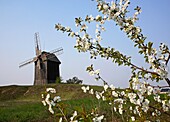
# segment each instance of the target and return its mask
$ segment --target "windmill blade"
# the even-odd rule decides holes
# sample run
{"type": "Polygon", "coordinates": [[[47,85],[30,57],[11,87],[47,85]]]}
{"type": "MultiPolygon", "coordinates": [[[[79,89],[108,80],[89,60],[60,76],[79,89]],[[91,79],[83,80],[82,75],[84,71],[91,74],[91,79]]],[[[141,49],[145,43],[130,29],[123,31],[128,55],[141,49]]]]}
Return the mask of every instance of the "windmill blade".
{"type": "Polygon", "coordinates": [[[35,61],[38,59],[35,57],[31,59],[29,59],[19,64],[19,68],[20,68],[35,61]]]}
{"type": "Polygon", "coordinates": [[[59,55],[63,53],[63,48],[61,47],[56,49],[55,49],[49,52],[54,54],[56,55],[59,55]]]}
{"type": "Polygon", "coordinates": [[[37,33],[39,32],[35,33],[35,48],[36,56],[39,56],[41,53],[40,40],[39,33],[37,33]]]}

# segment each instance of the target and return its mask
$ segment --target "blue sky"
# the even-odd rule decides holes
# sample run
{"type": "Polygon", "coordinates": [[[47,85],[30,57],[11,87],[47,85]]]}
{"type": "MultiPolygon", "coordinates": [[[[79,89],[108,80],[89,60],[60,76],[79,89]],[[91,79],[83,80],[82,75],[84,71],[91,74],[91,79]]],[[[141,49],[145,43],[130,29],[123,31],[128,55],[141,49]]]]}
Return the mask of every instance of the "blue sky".
{"type": "MultiPolygon", "coordinates": [[[[0,50],[1,54],[0,67],[0,85],[29,85],[33,84],[34,74],[34,67],[33,63],[24,67],[19,70],[19,63],[35,56],[34,33],[38,31],[40,35],[41,47],[44,50],[49,51],[59,47],[63,47],[64,53],[58,56],[62,63],[60,69],[62,78],[66,80],[76,75],[79,79],[82,79],[84,84],[102,84],[101,82],[95,81],[93,77],[89,76],[87,72],[85,71],[86,67],[93,63],[96,69],[100,69],[102,77],[105,79],[111,84],[111,83],[118,87],[127,87],[128,81],[130,74],[130,70],[126,67],[118,67],[110,61],[106,61],[102,59],[98,58],[97,60],[90,60],[89,57],[90,57],[88,53],[79,53],[73,48],[75,44],[75,39],[66,36],[68,35],[57,31],[54,28],[55,24],[60,23],[65,26],[69,26],[75,29],[74,18],[80,16],[84,18],[87,15],[93,14],[91,15],[95,16],[99,14],[96,9],[96,2],[92,2],[91,0],[49,0],[51,1],[45,0],[0,0],[0,50]]],[[[170,46],[170,23],[169,25],[170,19],[170,1],[168,0],[161,1],[155,0],[146,0],[144,1],[138,0],[131,1],[130,10],[132,10],[137,5],[142,7],[142,12],[140,16],[139,15],[140,20],[137,24],[143,29],[143,33],[148,37],[148,41],[153,41],[156,48],[157,48],[160,42],[163,42],[170,46]]],[[[140,66],[144,66],[142,56],[137,54],[137,49],[132,47],[133,43],[118,29],[113,22],[109,23],[106,23],[106,27],[107,31],[103,35],[104,40],[103,40],[102,44],[106,46],[110,46],[115,48],[128,55],[132,56],[134,63],[140,66]]],[[[89,31],[95,31],[93,26],[91,30],[89,26],[89,31]]]]}

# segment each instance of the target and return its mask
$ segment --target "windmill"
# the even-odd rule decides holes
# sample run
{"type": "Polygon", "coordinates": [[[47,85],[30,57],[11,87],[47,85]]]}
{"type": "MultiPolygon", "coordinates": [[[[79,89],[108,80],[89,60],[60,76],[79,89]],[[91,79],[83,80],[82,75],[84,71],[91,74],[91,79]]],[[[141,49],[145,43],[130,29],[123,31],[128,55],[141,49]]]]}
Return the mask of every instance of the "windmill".
{"type": "Polygon", "coordinates": [[[56,78],[60,77],[59,66],[61,63],[57,57],[56,55],[59,55],[63,53],[63,48],[58,48],[49,52],[43,51],[41,51],[40,42],[39,34],[37,33],[35,33],[35,51],[36,55],[35,57],[25,61],[19,64],[19,68],[20,68],[26,65],[34,62],[35,66],[35,72],[34,81],[34,85],[39,85],[51,83],[55,83],[56,82],[56,78]]]}

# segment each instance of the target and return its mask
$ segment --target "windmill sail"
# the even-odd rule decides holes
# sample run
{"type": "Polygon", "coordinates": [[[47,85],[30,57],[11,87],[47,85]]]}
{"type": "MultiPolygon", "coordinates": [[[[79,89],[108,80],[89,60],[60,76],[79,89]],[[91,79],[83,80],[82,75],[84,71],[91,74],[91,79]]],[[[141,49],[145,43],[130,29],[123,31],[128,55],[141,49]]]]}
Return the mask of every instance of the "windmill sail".
{"type": "Polygon", "coordinates": [[[40,55],[41,54],[41,50],[40,43],[39,33],[35,33],[35,48],[36,56],[40,55]]]}
{"type": "Polygon", "coordinates": [[[35,57],[36,58],[29,59],[19,64],[19,68],[20,68],[26,65],[36,61],[37,58],[35,57]]]}
{"type": "Polygon", "coordinates": [[[62,47],[55,49],[49,52],[57,55],[59,55],[63,53],[63,48],[62,47]]]}

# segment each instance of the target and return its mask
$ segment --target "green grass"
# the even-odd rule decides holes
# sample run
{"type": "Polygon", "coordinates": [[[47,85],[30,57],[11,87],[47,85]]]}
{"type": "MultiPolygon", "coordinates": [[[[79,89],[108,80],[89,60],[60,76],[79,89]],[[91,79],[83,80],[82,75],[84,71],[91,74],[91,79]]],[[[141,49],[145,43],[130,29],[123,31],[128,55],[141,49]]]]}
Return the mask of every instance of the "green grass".
{"type": "MultiPolygon", "coordinates": [[[[0,122],[52,122],[57,120],[57,117],[53,115],[48,112],[48,108],[43,106],[41,102],[41,95],[45,90],[47,87],[51,87],[55,88],[57,92],[56,94],[60,96],[61,96],[62,102],[62,103],[66,105],[66,108],[68,112],[66,116],[70,117],[74,110],[80,111],[83,109],[81,108],[86,108],[86,112],[91,112],[92,108],[98,107],[100,105],[99,104],[98,100],[88,94],[83,93],[81,89],[81,85],[65,84],[49,84],[51,85],[43,86],[10,86],[0,87],[0,122]]],[[[97,86],[93,86],[93,88],[97,90],[101,90],[102,88],[97,86]]],[[[107,108],[105,103],[105,106],[103,103],[103,109],[107,108]]],[[[101,111],[102,115],[107,113],[102,113],[102,109],[101,111]]]]}
{"type": "MultiPolygon", "coordinates": [[[[43,106],[41,102],[42,101],[41,96],[41,95],[45,90],[47,87],[51,87],[56,89],[57,93],[55,94],[60,96],[62,100],[61,102],[65,107],[67,111],[67,116],[68,118],[72,116],[72,115],[75,110],[79,112],[80,113],[85,110],[87,113],[91,113],[94,108],[97,108],[98,113],[101,115],[104,114],[107,119],[108,122],[111,121],[112,118],[110,106],[109,104],[100,100],[98,100],[91,95],[83,93],[81,89],[81,85],[71,84],[49,84],[51,85],[43,86],[10,86],[0,87],[0,122],[53,122],[58,121],[59,118],[58,113],[61,113],[56,109],[55,115],[53,115],[48,111],[48,107],[47,106],[43,106]]],[[[118,113],[113,113],[113,118],[116,122],[120,122],[121,120],[121,115],[117,114],[118,113]]],[[[165,121],[169,121],[169,116],[165,115],[167,114],[162,113],[162,115],[160,119],[165,121]]],[[[101,91],[103,87],[97,86],[90,86],[95,90],[101,91]]],[[[129,113],[125,113],[125,117],[130,116],[129,113]]],[[[147,98],[152,101],[150,97],[147,98]]],[[[120,91],[122,90],[120,89],[116,89],[120,91]]],[[[161,95],[162,98],[165,95],[161,95]]],[[[154,102],[151,104],[155,104],[154,102]]],[[[150,114],[151,116],[151,113],[147,113],[150,114]]],[[[129,104],[128,102],[127,105],[129,104]]]]}
{"type": "Polygon", "coordinates": [[[18,103],[14,103],[11,101],[12,102],[8,102],[4,104],[11,104],[8,106],[4,106],[2,107],[1,105],[0,114],[0,121],[3,122],[20,122],[33,121],[37,121],[42,120],[48,118],[48,113],[41,104],[42,103],[33,103],[27,102],[25,103],[21,102],[23,103],[16,102],[18,103]]]}
{"type": "MultiPolygon", "coordinates": [[[[25,101],[11,100],[13,101],[8,101],[0,102],[0,122],[39,122],[44,122],[55,121],[59,119],[59,117],[56,117],[48,112],[48,108],[42,105],[43,104],[39,101],[34,102],[32,101],[25,101]]],[[[86,110],[86,112],[91,113],[92,108],[98,107],[99,105],[99,101],[91,97],[89,98],[69,100],[61,101],[67,106],[65,106],[68,112],[67,115],[68,118],[72,116],[72,114],[74,111],[75,110],[79,112],[81,112],[84,107],[86,110]]],[[[99,110],[101,114],[102,114],[108,115],[106,114],[111,112],[110,111],[106,111],[103,113],[103,110],[109,108],[108,104],[102,104],[102,106],[99,110]]],[[[58,111],[57,109],[57,113],[61,113],[58,111]]]]}

